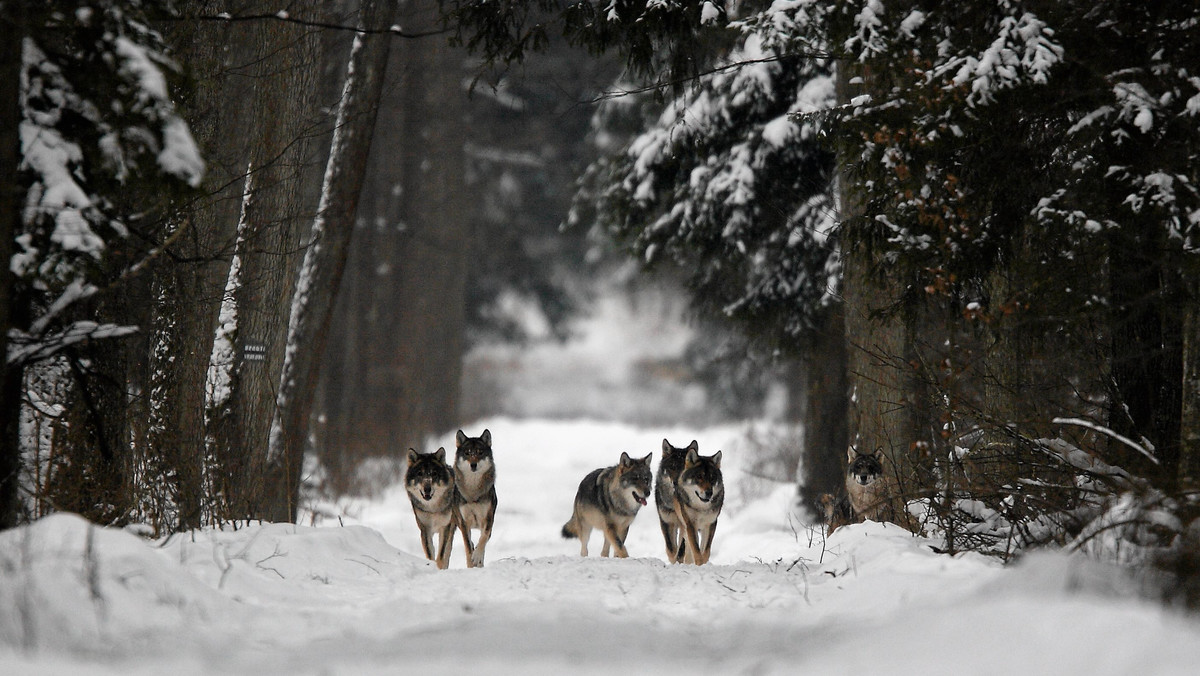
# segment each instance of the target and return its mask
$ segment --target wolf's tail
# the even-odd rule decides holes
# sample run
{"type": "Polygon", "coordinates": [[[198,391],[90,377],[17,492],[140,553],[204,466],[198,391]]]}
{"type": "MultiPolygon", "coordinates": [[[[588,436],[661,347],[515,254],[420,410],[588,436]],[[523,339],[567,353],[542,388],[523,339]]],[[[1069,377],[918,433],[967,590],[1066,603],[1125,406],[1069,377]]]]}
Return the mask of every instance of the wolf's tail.
{"type": "Polygon", "coordinates": [[[562,528],[561,534],[564,539],[579,538],[578,527],[576,520],[573,516],[562,528]]]}

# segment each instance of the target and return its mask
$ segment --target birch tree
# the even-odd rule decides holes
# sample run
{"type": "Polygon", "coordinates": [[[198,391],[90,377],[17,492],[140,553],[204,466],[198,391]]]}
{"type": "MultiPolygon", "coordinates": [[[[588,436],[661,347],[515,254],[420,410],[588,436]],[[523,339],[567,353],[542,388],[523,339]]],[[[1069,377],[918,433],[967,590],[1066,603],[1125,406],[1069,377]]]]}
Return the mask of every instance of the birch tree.
{"type": "MultiPolygon", "coordinates": [[[[317,212],[291,304],[284,361],[267,455],[267,492],[262,514],[267,520],[295,521],[298,505],[301,473],[321,355],[327,337],[335,294],[342,277],[364,175],[390,47],[389,34],[359,33],[355,38],[347,68],[346,78],[317,212]]],[[[359,27],[391,27],[396,17],[397,0],[363,0],[359,27]]]]}

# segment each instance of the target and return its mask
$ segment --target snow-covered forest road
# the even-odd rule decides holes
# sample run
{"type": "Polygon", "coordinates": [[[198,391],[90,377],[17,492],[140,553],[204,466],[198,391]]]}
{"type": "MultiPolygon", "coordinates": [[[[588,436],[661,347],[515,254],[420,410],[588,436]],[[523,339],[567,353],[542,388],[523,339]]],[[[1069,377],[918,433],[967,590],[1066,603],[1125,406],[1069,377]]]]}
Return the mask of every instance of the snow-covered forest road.
{"type": "Polygon", "coordinates": [[[151,543],[123,531],[96,529],[66,514],[0,534],[0,674],[518,674],[607,673],[1008,674],[1185,674],[1200,663],[1200,624],[1135,596],[1134,585],[1113,570],[1058,554],[1040,554],[1010,568],[978,555],[942,556],[898,528],[871,523],[842,529],[826,540],[791,511],[792,485],[750,475],[751,456],[776,437],[770,427],[729,426],[699,430],[635,428],[619,424],[491,419],[465,430],[476,435],[487,425],[494,436],[500,506],[484,570],[465,570],[459,540],[448,571],[438,571],[421,557],[414,519],[401,486],[370,502],[342,505],[352,517],[314,527],[273,524],[222,532],[204,531],[151,543]],[[656,455],[663,436],[680,445],[696,438],[704,455],[723,449],[728,496],[710,566],[667,565],[652,504],[637,517],[627,542],[631,559],[579,558],[578,543],[560,537],[578,481],[590,469],[615,462],[621,452],[656,455]]]}

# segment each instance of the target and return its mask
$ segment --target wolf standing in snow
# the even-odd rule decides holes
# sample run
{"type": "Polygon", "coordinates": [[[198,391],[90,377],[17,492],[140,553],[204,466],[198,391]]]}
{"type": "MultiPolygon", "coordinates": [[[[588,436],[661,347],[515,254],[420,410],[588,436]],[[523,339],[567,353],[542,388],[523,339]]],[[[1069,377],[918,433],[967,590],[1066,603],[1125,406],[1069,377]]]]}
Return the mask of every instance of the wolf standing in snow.
{"type": "Polygon", "coordinates": [[[454,466],[455,488],[455,505],[466,553],[468,567],[483,567],[486,546],[491,534],[498,502],[495,487],[495,471],[492,448],[492,438],[489,430],[485,429],[479,437],[469,438],[459,429],[456,435],[456,453],[454,466]],[[472,528],[480,531],[479,541],[473,545],[470,534],[472,528]]]}
{"type": "Polygon", "coordinates": [[[720,467],[722,452],[718,452],[711,456],[699,456],[697,448],[688,448],[683,467],[675,486],[676,510],[686,548],[683,561],[700,565],[708,562],[710,556],[718,518],[722,509],[724,497],[723,477],[720,467]]]}
{"type": "Polygon", "coordinates": [[[434,561],[439,569],[447,569],[449,562],[457,520],[455,506],[455,480],[453,470],[445,463],[446,451],[440,447],[435,453],[421,454],[411,447],[408,451],[405,485],[420,532],[422,548],[427,559],[434,561]],[[435,557],[434,542],[435,533],[439,538],[435,557]]]}
{"type": "Polygon", "coordinates": [[[674,564],[685,556],[685,542],[681,533],[681,524],[677,514],[675,502],[675,487],[679,477],[683,470],[685,460],[689,451],[698,451],[698,442],[694,440],[685,448],[675,448],[664,438],[662,444],[662,454],[656,475],[655,492],[655,501],[669,561],[674,564]]]}
{"type": "Polygon", "coordinates": [[[629,528],[640,508],[646,505],[651,492],[652,476],[650,466],[652,453],[641,459],[633,459],[624,451],[617,466],[593,470],[581,481],[575,498],[572,517],[562,528],[563,538],[579,538],[581,542],[581,556],[588,557],[588,542],[593,527],[605,535],[601,556],[609,557],[610,545],[615,557],[628,558],[628,553],[624,544],[629,528]]]}

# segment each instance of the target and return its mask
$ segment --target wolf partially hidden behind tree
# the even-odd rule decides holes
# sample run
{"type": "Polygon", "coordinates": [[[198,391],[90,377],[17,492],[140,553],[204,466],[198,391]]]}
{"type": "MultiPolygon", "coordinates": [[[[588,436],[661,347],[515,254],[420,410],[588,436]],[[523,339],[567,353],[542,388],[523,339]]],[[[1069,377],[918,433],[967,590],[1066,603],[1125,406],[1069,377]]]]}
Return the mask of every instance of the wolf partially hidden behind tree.
{"type": "Polygon", "coordinates": [[[879,449],[870,454],[861,453],[851,445],[847,451],[847,465],[844,484],[846,491],[835,497],[831,494],[823,494],[820,500],[824,507],[827,534],[832,534],[838,527],[861,522],[867,519],[878,520],[887,507],[886,483],[883,479],[883,450],[879,449]]]}

